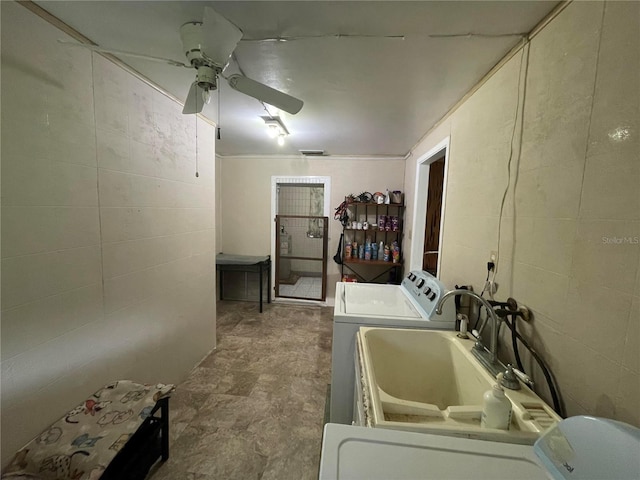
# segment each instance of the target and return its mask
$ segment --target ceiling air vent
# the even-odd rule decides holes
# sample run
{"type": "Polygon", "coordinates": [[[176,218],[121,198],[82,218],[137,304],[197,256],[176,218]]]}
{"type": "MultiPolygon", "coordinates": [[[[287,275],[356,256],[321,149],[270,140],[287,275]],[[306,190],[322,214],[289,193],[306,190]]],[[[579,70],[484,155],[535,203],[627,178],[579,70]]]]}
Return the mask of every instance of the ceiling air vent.
{"type": "Polygon", "coordinates": [[[310,150],[299,150],[300,153],[305,156],[325,156],[327,155],[325,151],[323,150],[314,150],[308,149],[310,150]]]}

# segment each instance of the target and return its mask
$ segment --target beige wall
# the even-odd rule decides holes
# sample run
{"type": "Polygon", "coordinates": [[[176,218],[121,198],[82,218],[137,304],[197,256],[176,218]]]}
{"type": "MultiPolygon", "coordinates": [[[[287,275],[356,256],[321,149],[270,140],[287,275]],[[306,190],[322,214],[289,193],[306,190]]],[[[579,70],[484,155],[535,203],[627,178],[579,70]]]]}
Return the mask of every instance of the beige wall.
{"type": "MultiPolygon", "coordinates": [[[[640,64],[640,4],[636,2],[573,2],[531,42],[526,82],[521,155],[519,128],[516,124],[511,182],[502,219],[497,299],[512,296],[535,311],[535,321],[524,330],[556,374],[569,414],[592,414],[614,418],[640,426],[640,346],[638,330],[640,326],[640,128],[640,64]]],[[[507,181],[507,172],[518,94],[518,78],[521,67],[524,75],[523,52],[519,52],[468,100],[418,145],[407,163],[406,186],[412,200],[417,159],[445,137],[451,135],[441,279],[449,286],[472,283],[477,291],[482,290],[489,252],[497,249],[500,203],[507,181]]],[[[548,398],[542,375],[536,374],[539,390],[548,398]]]]}
{"type": "Polygon", "coordinates": [[[65,35],[14,2],[2,2],[2,323],[1,327],[2,411],[2,464],[23,444],[106,382],[122,378],[143,382],[178,382],[215,345],[214,246],[214,127],[199,121],[200,178],[195,179],[195,117],[182,115],[180,106],[108,61],[85,50],[64,47],[56,42],[65,35]]]}
{"type": "Polygon", "coordinates": [[[340,278],[340,267],[332,259],[336,251],[342,227],[338,220],[333,220],[334,209],[343,201],[345,196],[352,193],[357,195],[364,191],[403,190],[404,160],[394,160],[320,157],[316,158],[294,158],[280,159],[269,157],[236,158],[218,158],[220,165],[222,216],[219,222],[222,242],[220,250],[231,254],[264,255],[271,252],[271,176],[331,176],[331,187],[330,198],[331,212],[329,225],[327,301],[332,304],[335,291],[335,284],[340,278]]]}

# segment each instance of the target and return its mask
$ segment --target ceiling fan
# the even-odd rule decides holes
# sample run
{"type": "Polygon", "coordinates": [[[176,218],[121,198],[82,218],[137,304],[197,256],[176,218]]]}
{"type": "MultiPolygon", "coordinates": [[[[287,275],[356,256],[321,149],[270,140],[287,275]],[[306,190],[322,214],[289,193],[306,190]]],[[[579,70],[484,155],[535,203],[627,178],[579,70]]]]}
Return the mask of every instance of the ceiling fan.
{"type": "Polygon", "coordinates": [[[186,23],[180,27],[180,35],[188,64],[170,59],[126,51],[107,49],[91,45],[68,42],[60,40],[61,43],[86,48],[97,52],[134,57],[166,63],[177,67],[196,68],[196,78],[191,86],[184,105],[183,114],[200,113],[210,97],[210,93],[218,88],[217,82],[220,77],[224,78],[233,89],[292,114],[298,113],[303,105],[303,101],[242,75],[234,74],[227,77],[222,74],[236,46],[243,36],[242,30],[210,7],[205,7],[203,21],[199,22],[195,21],[186,23]]]}

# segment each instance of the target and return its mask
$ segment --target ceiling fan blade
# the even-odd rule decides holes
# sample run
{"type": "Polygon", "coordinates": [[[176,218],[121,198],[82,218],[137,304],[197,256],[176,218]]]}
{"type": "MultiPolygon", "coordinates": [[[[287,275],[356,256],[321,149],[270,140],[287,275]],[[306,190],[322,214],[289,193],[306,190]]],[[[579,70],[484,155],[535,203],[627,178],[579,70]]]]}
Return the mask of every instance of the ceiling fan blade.
{"type": "Polygon", "coordinates": [[[171,59],[132,52],[103,48],[98,46],[67,41],[58,39],[58,42],[69,46],[84,48],[95,52],[139,58],[151,61],[170,64],[170,65],[189,68],[193,68],[193,67],[182,62],[176,61],[171,59]]]}
{"type": "Polygon", "coordinates": [[[240,29],[213,9],[205,6],[202,30],[203,30],[203,38],[202,53],[218,67],[223,68],[227,63],[231,54],[242,37],[243,33],[240,29]]]}
{"type": "Polygon", "coordinates": [[[203,94],[203,89],[199,86],[197,81],[192,83],[187,97],[185,101],[184,107],[182,113],[185,114],[191,114],[200,113],[203,109],[204,105],[203,94]]]}
{"type": "Polygon", "coordinates": [[[304,104],[303,101],[244,76],[235,74],[226,78],[230,86],[234,89],[240,92],[276,107],[291,114],[295,114],[299,112],[304,104]]]}

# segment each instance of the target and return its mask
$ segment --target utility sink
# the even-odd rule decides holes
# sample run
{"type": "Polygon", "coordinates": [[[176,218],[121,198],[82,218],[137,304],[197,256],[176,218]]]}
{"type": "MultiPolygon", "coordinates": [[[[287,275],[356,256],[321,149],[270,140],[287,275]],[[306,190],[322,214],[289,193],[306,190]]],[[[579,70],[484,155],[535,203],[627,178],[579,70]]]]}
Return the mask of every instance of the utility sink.
{"type": "Polygon", "coordinates": [[[358,359],[367,426],[524,444],[532,444],[549,428],[562,419],[540,398],[522,382],[520,391],[505,389],[506,396],[511,401],[513,413],[509,431],[480,427],[483,395],[497,380],[483,368],[471,353],[474,343],[473,339],[460,339],[456,332],[428,330],[361,327],[357,336],[358,359]]]}

